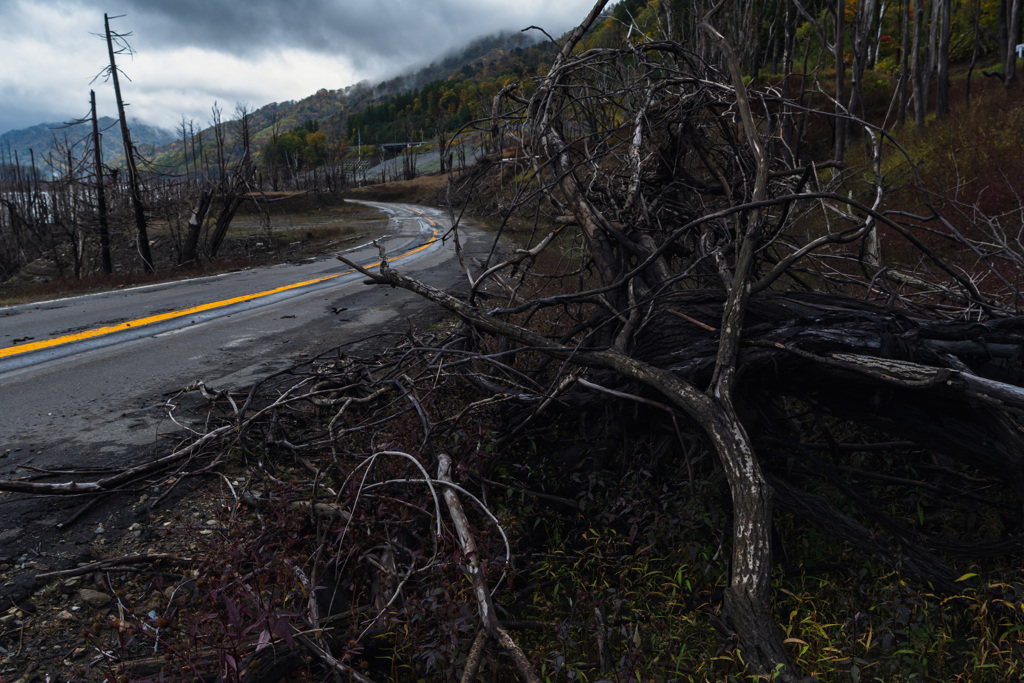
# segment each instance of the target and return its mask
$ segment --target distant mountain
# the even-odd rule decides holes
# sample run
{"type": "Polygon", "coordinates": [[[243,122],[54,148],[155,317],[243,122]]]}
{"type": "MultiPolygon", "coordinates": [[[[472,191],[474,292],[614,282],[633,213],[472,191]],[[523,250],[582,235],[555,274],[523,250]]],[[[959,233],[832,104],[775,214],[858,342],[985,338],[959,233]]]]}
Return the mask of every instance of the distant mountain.
{"type": "MultiPolygon", "coordinates": [[[[82,156],[80,149],[91,145],[91,122],[86,121],[72,124],[58,123],[46,123],[19,130],[10,131],[0,135],[0,161],[13,163],[15,152],[21,165],[29,165],[31,157],[34,152],[36,164],[45,174],[49,169],[48,156],[56,150],[63,150],[71,144],[77,158],[82,156]]],[[[124,155],[118,120],[110,117],[99,117],[98,123],[102,138],[104,162],[115,166],[124,155]]],[[[130,119],[129,124],[134,145],[142,149],[162,146],[176,139],[176,133],[130,119]]]]}

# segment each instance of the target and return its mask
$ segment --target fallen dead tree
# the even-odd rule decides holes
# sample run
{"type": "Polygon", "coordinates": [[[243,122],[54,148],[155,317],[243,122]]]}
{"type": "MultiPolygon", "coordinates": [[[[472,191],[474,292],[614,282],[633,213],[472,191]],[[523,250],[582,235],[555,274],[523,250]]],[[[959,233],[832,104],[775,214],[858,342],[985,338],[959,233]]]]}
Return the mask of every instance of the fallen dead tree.
{"type": "MultiPolygon", "coordinates": [[[[378,358],[314,359],[264,380],[246,394],[212,390],[199,381],[168,399],[171,418],[189,430],[199,421],[208,427],[167,456],[90,481],[71,480],[60,483],[4,481],[4,491],[52,495],[77,495],[118,490],[122,486],[163,485],[201,474],[220,482],[224,532],[244,530],[246,552],[225,550],[217,538],[196,536],[190,555],[151,552],[108,558],[63,571],[37,573],[38,582],[103,573],[106,577],[143,573],[171,583],[161,612],[140,610],[118,599],[116,618],[104,625],[136,647],[116,655],[105,643],[89,661],[87,669],[138,677],[187,671],[202,677],[219,676],[252,682],[275,681],[292,673],[317,667],[363,681],[371,680],[356,665],[389,648],[394,622],[409,611],[408,601],[431,589],[433,574],[469,571],[480,583],[475,602],[464,605],[468,615],[475,604],[482,636],[472,667],[478,669],[488,657],[487,639],[511,654],[528,680],[539,680],[509,629],[498,619],[484,577],[495,566],[508,566],[512,552],[498,518],[453,478],[451,457],[445,456],[435,478],[420,464],[424,457],[396,450],[332,453],[338,443],[354,437],[371,446],[377,429],[415,414],[428,437],[435,412],[415,398],[424,385],[438,382],[437,372],[421,360],[433,341],[421,339],[405,341],[378,358]],[[498,557],[484,558],[493,544],[475,544],[473,526],[477,516],[463,509],[462,500],[476,507],[505,540],[498,557]],[[242,485],[218,473],[233,468],[231,452],[252,452],[242,485]],[[196,392],[206,401],[208,413],[191,404],[191,420],[182,415],[184,398],[196,392]],[[229,609],[210,637],[207,610],[221,610],[229,609]],[[156,564],[186,566],[186,574],[168,574],[156,564]],[[265,585],[271,575],[280,599],[267,599],[265,585]],[[447,545],[461,550],[464,560],[445,559],[447,545]],[[412,522],[412,530],[395,535],[387,528],[412,522]],[[280,549],[282,532],[289,539],[286,551],[280,549]],[[299,595],[303,605],[285,607],[299,595]]],[[[74,469],[37,474],[74,477],[74,469]]]]}
{"type": "Polygon", "coordinates": [[[922,582],[952,594],[958,590],[956,571],[932,552],[1020,553],[1024,482],[1021,355],[1024,326],[1015,284],[1018,253],[966,237],[936,215],[920,217],[885,208],[882,154],[903,154],[879,129],[860,123],[874,182],[853,191],[839,165],[824,179],[818,161],[793,159],[784,136],[786,111],[771,88],[747,89],[729,41],[715,27],[715,8],[699,22],[717,61],[705,63],[691,46],[642,38],[623,48],[575,49],[606,3],[599,1],[585,21],[567,37],[551,69],[528,99],[508,93],[504,115],[513,129],[531,131],[522,140],[534,169],[512,193],[512,207],[537,216],[545,210],[554,226],[506,261],[487,261],[482,274],[466,271],[472,294],[459,299],[392,270],[383,257],[379,272],[363,272],[378,283],[412,290],[452,312],[477,334],[467,365],[491,370],[477,388],[494,396],[522,391],[524,383],[535,382],[537,412],[554,400],[571,410],[579,395],[600,386],[608,395],[652,402],[671,416],[689,420],[717,455],[732,495],[732,532],[729,583],[723,596],[725,628],[735,633],[751,673],[797,678],[770,611],[773,505],[779,504],[922,582]],[[847,482],[848,471],[815,455],[807,442],[808,427],[786,415],[795,412],[816,416],[827,447],[837,454],[854,443],[841,443],[828,426],[842,424],[881,435],[891,464],[907,449],[934,460],[944,501],[966,494],[983,501],[972,474],[979,471],[1006,488],[984,501],[1005,512],[1005,537],[984,541],[932,537],[884,512],[847,482]],[[535,294],[531,266],[542,252],[560,249],[569,291],[547,296],[535,294]],[[814,480],[827,482],[889,536],[888,540],[804,487],[814,480]],[[916,273],[882,263],[879,230],[917,252],[916,273]],[[946,228],[940,239],[957,245],[968,263],[951,263],[933,247],[933,223],[946,228]]]}

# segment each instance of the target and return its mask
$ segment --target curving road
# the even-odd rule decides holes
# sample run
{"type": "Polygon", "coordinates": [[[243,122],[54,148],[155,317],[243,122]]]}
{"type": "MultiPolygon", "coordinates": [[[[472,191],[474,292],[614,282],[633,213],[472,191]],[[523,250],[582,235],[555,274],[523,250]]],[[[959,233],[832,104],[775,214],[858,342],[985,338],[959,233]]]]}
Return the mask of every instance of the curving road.
{"type": "MultiPolygon", "coordinates": [[[[384,331],[402,331],[406,319],[423,311],[423,300],[403,290],[364,286],[365,278],[330,256],[303,263],[273,266],[208,277],[17,306],[0,308],[0,478],[13,475],[18,465],[31,464],[36,467],[125,465],[149,455],[152,446],[176,429],[159,405],[164,396],[198,380],[218,389],[244,387],[264,375],[349,340],[384,331]]],[[[382,239],[393,267],[444,289],[463,280],[450,240],[441,240],[450,223],[440,210],[408,205],[365,202],[390,214],[388,234],[382,239]]],[[[347,251],[349,259],[367,266],[377,265],[377,248],[368,244],[347,251]]],[[[469,256],[489,246],[481,232],[459,228],[469,256]]]]}

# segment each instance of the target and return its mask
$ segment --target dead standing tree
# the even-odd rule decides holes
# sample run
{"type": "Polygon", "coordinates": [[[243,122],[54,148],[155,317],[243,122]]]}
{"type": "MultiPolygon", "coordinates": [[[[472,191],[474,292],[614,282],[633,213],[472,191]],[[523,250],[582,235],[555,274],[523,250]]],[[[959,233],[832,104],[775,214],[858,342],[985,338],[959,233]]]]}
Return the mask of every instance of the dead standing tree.
{"type": "Polygon", "coordinates": [[[119,80],[119,70],[116,63],[116,54],[132,54],[133,50],[126,39],[129,34],[121,34],[110,30],[109,17],[105,13],[105,37],[108,49],[109,65],[100,73],[112,79],[117,104],[131,196],[137,230],[137,240],[139,253],[143,263],[144,270],[151,273],[154,268],[149,242],[145,209],[142,197],[142,189],[135,157],[135,152],[127,122],[124,103],[122,98],[119,80]]]}
{"type": "Polygon", "coordinates": [[[96,211],[100,241],[102,269],[104,273],[111,274],[113,270],[110,249],[110,239],[107,207],[103,176],[102,146],[96,111],[95,91],[90,91],[90,115],[92,130],[92,136],[96,206],[96,211]]]}
{"type": "MultiPolygon", "coordinates": [[[[934,553],[1013,552],[1021,546],[1018,537],[982,543],[921,536],[862,496],[815,453],[781,406],[796,396],[817,415],[880,431],[935,457],[1002,478],[1018,505],[1024,500],[1024,464],[1018,411],[1024,406],[1019,359],[1023,339],[1015,307],[1017,292],[991,257],[954,230],[944,236],[979,256],[968,268],[952,268],[918,236],[919,218],[883,210],[880,132],[860,126],[874,147],[874,181],[852,193],[837,170],[826,183],[817,166],[795,167],[784,148],[777,111],[791,111],[772,90],[747,91],[732,45],[715,29],[713,12],[699,22],[708,44],[692,51],[675,42],[644,40],[622,48],[575,49],[606,4],[603,0],[565,41],[549,72],[529,100],[516,99],[531,128],[528,143],[538,192],[517,195],[518,208],[550,211],[555,229],[502,263],[487,262],[481,275],[468,274],[469,297],[457,298],[381,265],[372,280],[414,291],[445,306],[479,335],[481,368],[499,347],[506,359],[479,388],[493,393],[517,382],[507,371],[509,354],[526,351],[562,361],[561,372],[551,380],[549,362],[519,361],[515,373],[551,383],[549,393],[536,399],[541,411],[554,398],[571,407],[574,392],[603,391],[617,397],[652,402],[688,418],[702,433],[724,469],[732,500],[732,550],[724,602],[725,626],[736,634],[751,672],[791,680],[797,678],[770,610],[772,509],[775,502],[895,568],[946,591],[956,592],[955,572],[934,553]],[[530,266],[541,250],[554,249],[567,225],[576,226],[575,245],[583,248],[578,291],[540,298],[529,297],[530,266]],[[791,477],[763,468],[780,450],[835,488],[889,536],[885,539],[791,477]],[[881,264],[877,235],[879,225],[919,254],[918,274],[881,264]],[[566,323],[553,333],[523,324],[554,308],[566,323]],[[982,293],[977,280],[1002,281],[1002,291],[982,293]],[[503,307],[479,306],[498,292],[507,299],[503,307]],[[720,69],[697,58],[717,52],[720,69]],[[877,293],[888,306],[866,302],[877,293]],[[998,359],[980,348],[1001,348],[998,359]]],[[[936,215],[927,220],[950,227],[936,215]]]]}
{"type": "Polygon", "coordinates": [[[255,168],[252,162],[250,121],[251,113],[247,106],[240,103],[236,105],[235,137],[234,147],[240,149],[241,157],[230,171],[228,165],[228,145],[221,117],[222,111],[215,102],[212,111],[212,126],[215,136],[217,160],[217,179],[196,186],[197,195],[188,221],[188,227],[179,259],[180,265],[195,262],[199,256],[200,239],[207,224],[211,222],[210,215],[215,203],[219,201],[219,208],[212,220],[212,231],[205,249],[210,258],[215,258],[223,243],[235,214],[247,198],[251,198],[254,182],[255,168]]]}
{"type": "Polygon", "coordinates": [[[251,112],[246,105],[236,104],[237,121],[236,146],[241,147],[241,158],[229,176],[225,169],[226,165],[224,158],[226,146],[221,136],[218,114],[215,130],[218,134],[217,144],[219,164],[221,172],[220,192],[222,196],[222,203],[209,244],[209,250],[212,257],[216,257],[218,251],[223,242],[234,215],[251,192],[255,173],[251,155],[251,141],[250,120],[251,112]]]}

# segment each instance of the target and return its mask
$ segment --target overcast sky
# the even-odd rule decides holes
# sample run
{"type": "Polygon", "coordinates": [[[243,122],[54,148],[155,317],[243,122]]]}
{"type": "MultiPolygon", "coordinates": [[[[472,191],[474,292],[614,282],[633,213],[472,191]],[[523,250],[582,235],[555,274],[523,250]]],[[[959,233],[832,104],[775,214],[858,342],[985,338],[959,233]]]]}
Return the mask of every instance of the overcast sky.
{"type": "Polygon", "coordinates": [[[137,54],[119,59],[119,67],[132,79],[121,84],[130,117],[172,129],[182,116],[206,125],[214,100],[229,114],[238,102],[257,108],[270,102],[300,99],[322,88],[337,89],[365,80],[378,81],[419,62],[425,63],[479,36],[538,24],[556,36],[585,18],[594,0],[107,0],[0,0],[0,132],[85,116],[89,109],[89,89],[96,89],[100,115],[115,115],[111,86],[101,79],[89,84],[107,62],[106,44],[97,34],[103,33],[103,14],[126,16],[112,21],[112,30],[132,34],[128,39],[137,54]]]}

